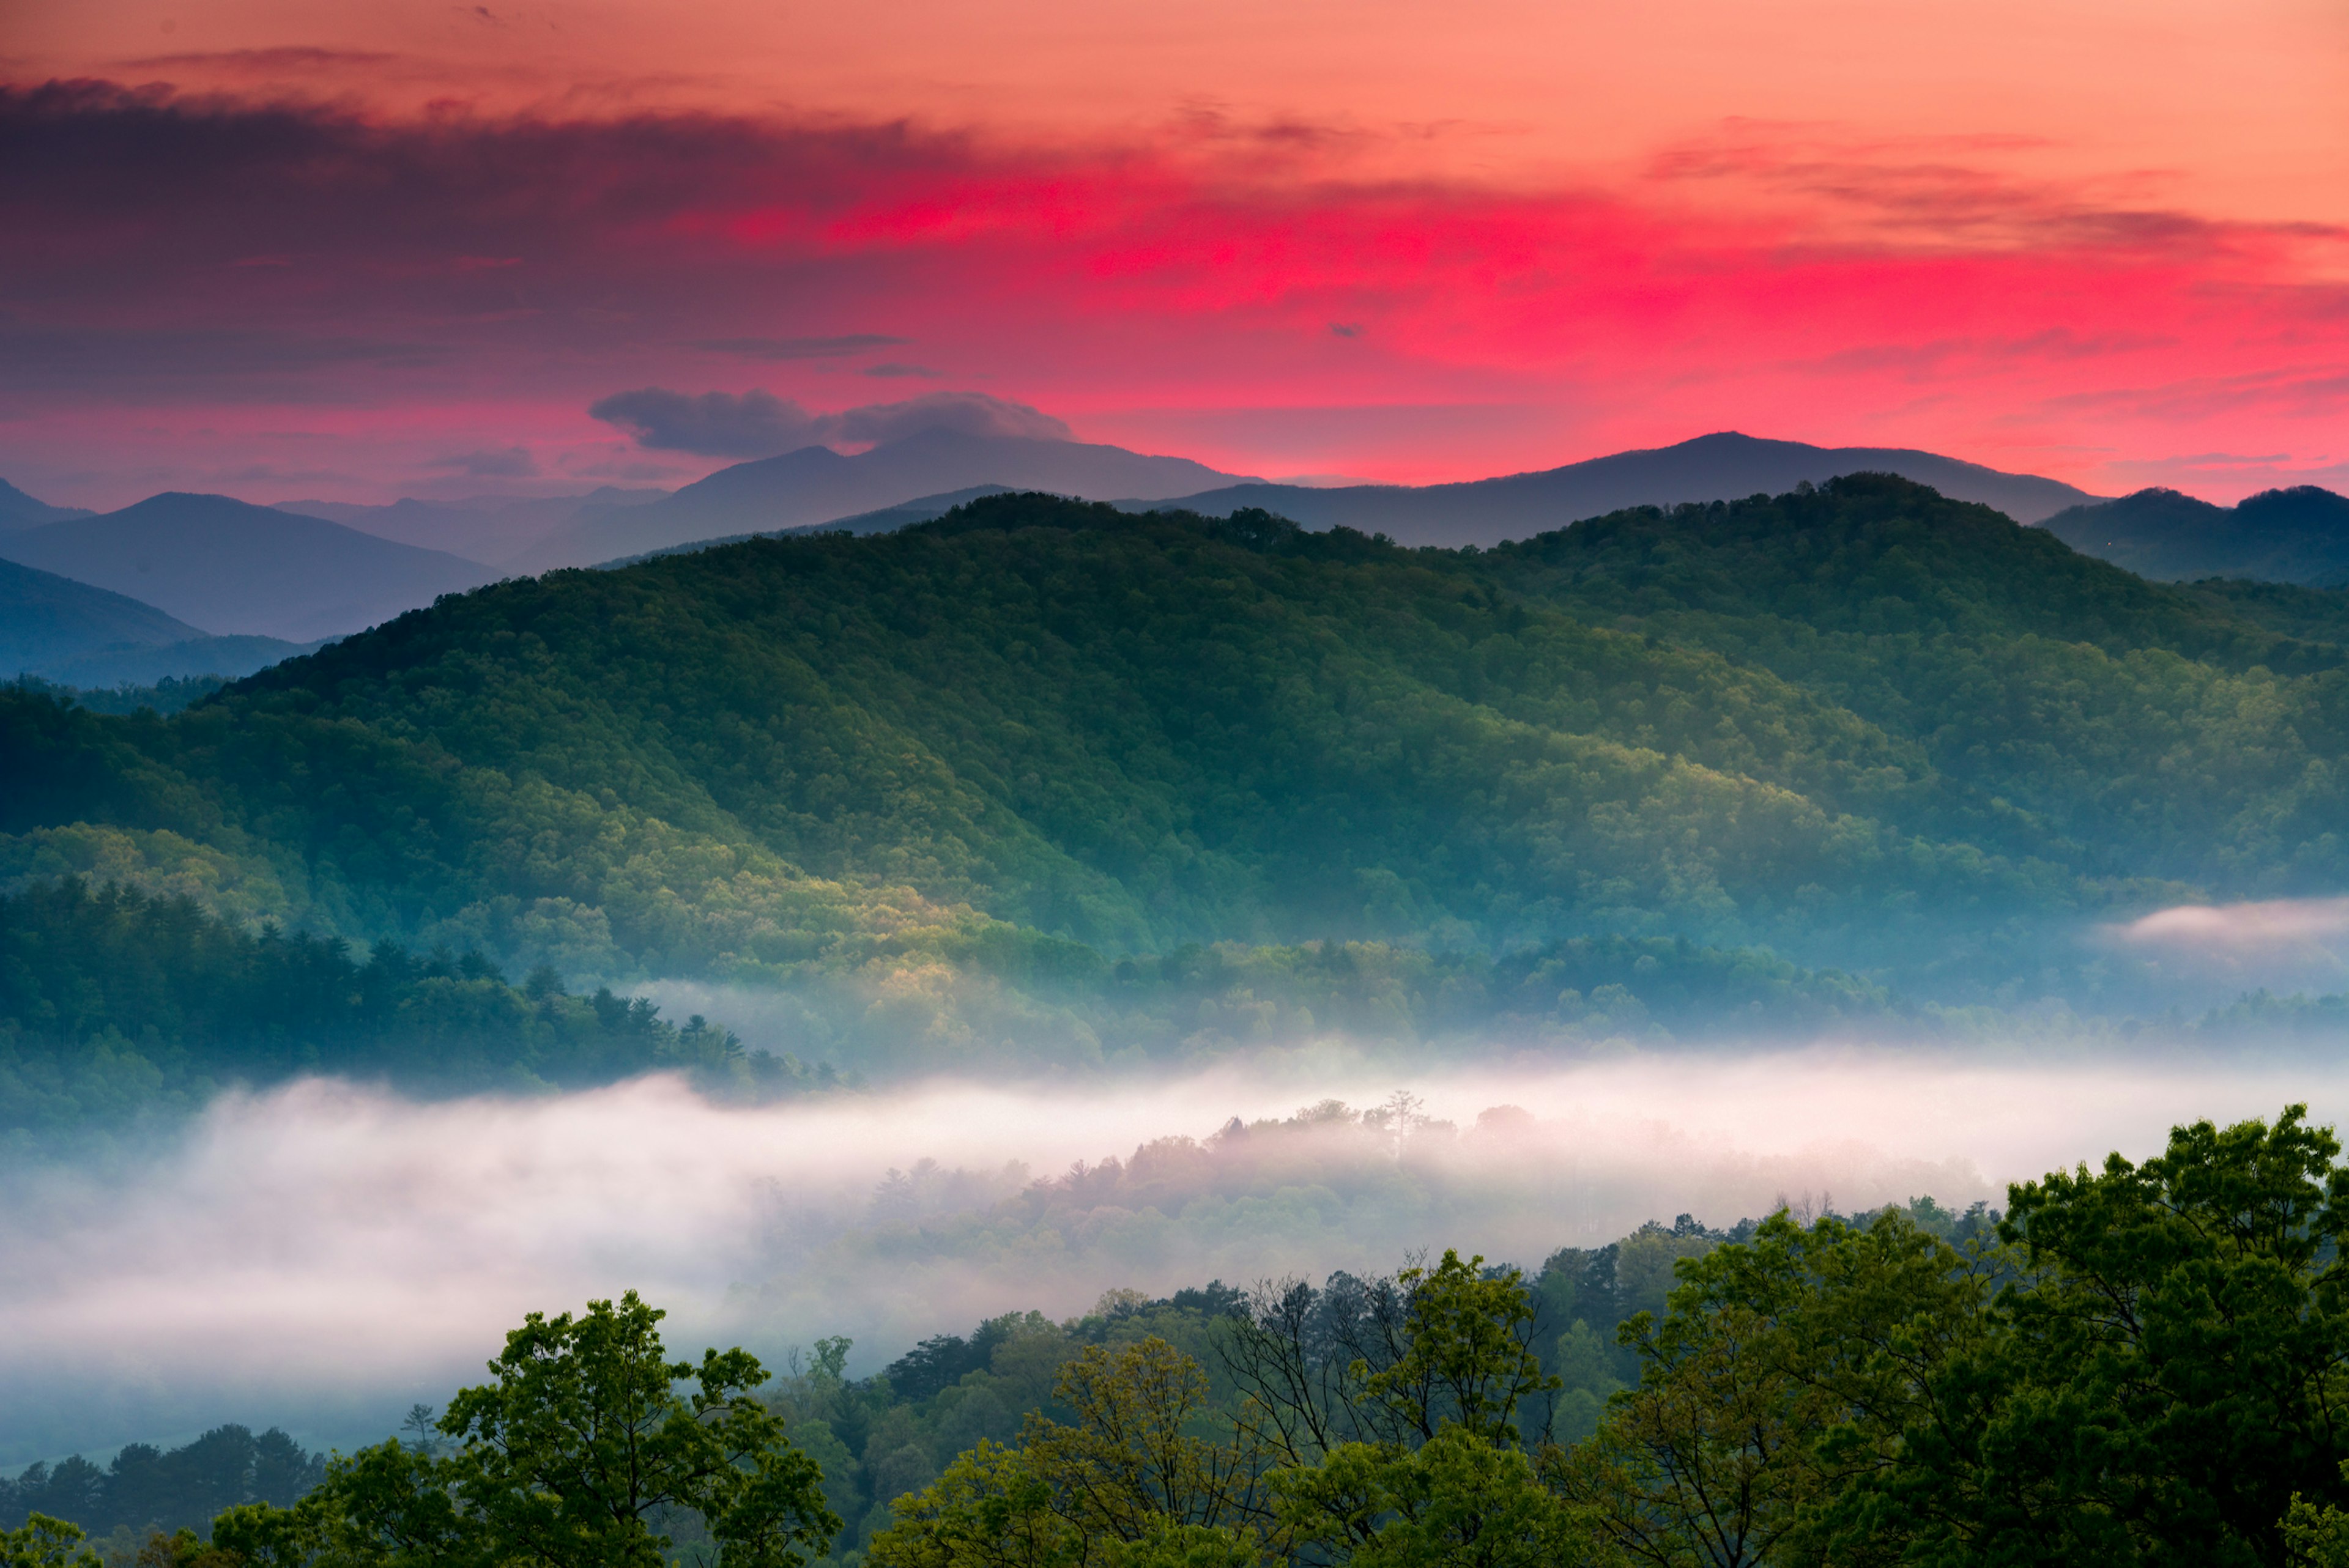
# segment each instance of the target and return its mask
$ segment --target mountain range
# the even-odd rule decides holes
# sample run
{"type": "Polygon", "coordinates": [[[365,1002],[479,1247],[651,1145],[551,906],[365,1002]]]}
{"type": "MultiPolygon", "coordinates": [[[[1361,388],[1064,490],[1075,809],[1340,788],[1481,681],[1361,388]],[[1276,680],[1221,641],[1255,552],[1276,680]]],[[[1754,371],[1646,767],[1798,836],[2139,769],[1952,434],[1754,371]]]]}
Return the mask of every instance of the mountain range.
{"type": "Polygon", "coordinates": [[[214,636],[138,600],[0,559],[0,678],[28,674],[65,686],[86,688],[153,685],[165,678],[203,676],[242,676],[317,646],[262,636],[214,636]]]}
{"type": "Polygon", "coordinates": [[[1534,473],[1431,486],[1358,485],[1319,488],[1249,480],[1195,489],[1202,478],[1230,480],[1187,459],[1143,457],[1112,447],[929,431],[848,459],[820,447],[728,468],[653,505],[585,518],[504,563],[515,573],[627,559],[698,541],[779,531],[855,517],[868,521],[896,508],[935,515],[985,487],[1027,489],[1223,515],[1246,508],[1264,509],[1313,529],[1344,525],[1413,545],[1491,545],[1634,504],[1665,505],[1777,491],[1856,471],[1892,472],[2028,521],[2097,499],[2060,481],[2003,472],[1923,452],[1867,448],[1827,449],[1723,432],[1651,451],[1629,452],[1534,473]]]}
{"type": "Polygon", "coordinates": [[[1951,1000],[2050,987],[2080,1000],[2127,972],[2084,934],[2164,903],[2286,896],[2349,884],[2349,721],[2337,699],[2349,653],[2344,596],[2291,588],[2282,599],[2152,584],[1996,513],[1889,476],[1860,476],[1765,499],[1618,512],[1487,551],[1409,549],[1344,528],[1308,532],[1258,511],[1221,519],[1007,493],[891,532],[762,538],[602,571],[509,580],[336,643],[143,727],[16,696],[0,730],[0,879],[42,863],[48,835],[72,827],[126,874],[357,940],[389,935],[584,972],[884,983],[877,1007],[949,1005],[958,968],[1031,987],[1193,943],[1375,942],[1501,954],[1604,935],[1770,948],[1951,1000]]]}
{"type": "MultiPolygon", "coordinates": [[[[2163,490],[2106,502],[2061,482],[1901,449],[1825,448],[1725,432],[1530,473],[1425,487],[1358,484],[1322,488],[1239,479],[1193,461],[1093,444],[927,429],[851,456],[819,446],[728,467],[677,491],[605,487],[574,496],[357,504],[309,499],[261,508],[227,498],[164,494],[102,517],[51,505],[0,486],[0,555],[140,599],[187,624],[298,645],[346,634],[493,577],[622,562],[742,537],[819,528],[865,533],[921,522],[981,495],[1011,489],[1116,498],[1127,509],[1168,508],[1214,516],[1260,509],[1316,529],[1342,526],[1414,546],[1496,545],[1631,505],[1667,506],[1777,491],[1856,471],[1891,472],[2028,522],[2043,521],[2075,547],[2162,579],[2231,576],[2319,584],[2349,578],[2349,502],[2319,489],[2271,492],[2230,510],[2163,490]]],[[[239,650],[239,670],[264,649],[239,650]]]]}
{"type": "Polygon", "coordinates": [[[1986,504],[2025,524],[2097,499],[2062,481],[2005,472],[1927,452],[1899,449],[1826,448],[1722,432],[1653,449],[1628,451],[1549,469],[1473,481],[1421,486],[1368,485],[1315,488],[1254,481],[1169,499],[1168,506],[1223,516],[1237,508],[1260,508],[1312,528],[1346,526],[1414,545],[1486,546],[1526,537],[1627,507],[1705,501],[1774,493],[1856,472],[1887,472],[1930,486],[1952,499],[1986,504]]]}
{"type": "Polygon", "coordinates": [[[820,445],[726,468],[650,505],[589,513],[502,563],[510,573],[533,573],[555,567],[590,565],[711,538],[788,530],[885,509],[921,497],[981,485],[1096,497],[1123,496],[1154,500],[1228,482],[1236,478],[1186,459],[1142,455],[1114,446],[929,429],[847,457],[820,445]]]}
{"type": "Polygon", "coordinates": [[[274,503],[276,510],[319,518],[398,542],[458,555],[491,567],[510,560],[551,535],[594,514],[644,506],[667,499],[671,490],[603,486],[584,494],[547,498],[481,497],[448,501],[404,498],[384,506],[308,499],[274,503]]]}
{"type": "Polygon", "coordinates": [[[2072,545],[2157,582],[2222,577],[2323,586],[2349,583],[2349,499],[2315,486],[2303,486],[2257,493],[2230,507],[2220,507],[2169,489],[2149,489],[2113,501],[2066,509],[2047,518],[2044,526],[2072,545]]]}
{"type": "Polygon", "coordinates": [[[93,515],[84,509],[57,506],[39,500],[4,480],[0,480],[0,531],[16,530],[36,527],[42,524],[93,515]]]}
{"type": "Polygon", "coordinates": [[[217,496],[167,492],[110,513],[47,523],[0,535],[0,557],[131,597],[181,620],[218,634],[266,636],[301,644],[357,630],[492,579],[491,570],[451,554],[400,544],[329,521],[217,496]]]}

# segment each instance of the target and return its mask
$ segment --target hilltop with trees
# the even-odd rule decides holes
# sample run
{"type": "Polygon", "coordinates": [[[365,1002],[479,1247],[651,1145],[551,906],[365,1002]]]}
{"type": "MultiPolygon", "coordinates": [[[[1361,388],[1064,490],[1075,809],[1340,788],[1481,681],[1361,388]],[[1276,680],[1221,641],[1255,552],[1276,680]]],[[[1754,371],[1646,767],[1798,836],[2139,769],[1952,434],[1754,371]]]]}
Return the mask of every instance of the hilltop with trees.
{"type": "MultiPolygon", "coordinates": [[[[2349,644],[2320,603],[2151,584],[1989,511],[1888,476],[1856,476],[1770,499],[1619,513],[1491,551],[1410,549],[1341,529],[1309,533],[1268,513],[1135,515],[1042,495],[993,495],[888,536],[771,539],[478,589],[234,684],[175,714],[101,715],[29,688],[0,695],[0,879],[22,891],[78,875],[321,941],[478,954],[504,973],[611,980],[685,975],[784,986],[809,999],[810,1055],[886,1064],[907,1049],[1062,1064],[1135,1059],[1335,1025],[1421,1044],[1507,1019],[1562,1042],[1703,1029],[1703,1016],[1804,1030],[1930,1002],[2132,1006],[2141,975],[2075,942],[2085,927],[2172,903],[2314,892],[2349,881],[2349,644]]],[[[36,983],[7,999],[16,1050],[81,1049],[107,1026],[134,1038],[144,1013],[47,1013],[36,983]]],[[[44,906],[19,901],[1,913],[17,942],[44,906]]]]}

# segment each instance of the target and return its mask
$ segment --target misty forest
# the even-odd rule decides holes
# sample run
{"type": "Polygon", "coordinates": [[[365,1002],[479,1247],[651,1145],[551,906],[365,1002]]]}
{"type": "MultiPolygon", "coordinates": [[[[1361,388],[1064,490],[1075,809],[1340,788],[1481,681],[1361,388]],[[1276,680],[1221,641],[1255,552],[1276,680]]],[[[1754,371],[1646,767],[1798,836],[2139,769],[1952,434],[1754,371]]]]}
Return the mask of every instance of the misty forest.
{"type": "MultiPolygon", "coordinates": [[[[1794,1106],[1870,1138],[1863,1059],[1739,1078],[1757,1044],[1869,1045],[2010,1064],[1977,1116],[1990,1127],[2064,1065],[2218,1085],[2255,1050],[2322,1062],[2349,1023],[2338,986],[2254,985],[2138,937],[2162,911],[2301,908],[2349,881],[2349,590],[2238,577],[2156,583],[1991,509],[1886,473],[1737,500],[1624,510],[1489,546],[1407,545],[1347,526],[992,492],[887,528],[750,538],[479,586],[260,669],[91,691],[26,676],[0,698],[0,1154],[20,1187],[10,1246],[110,1315],[116,1291],[220,1293],[219,1250],[295,1253],[378,1207],[268,1203],[175,1243],[168,1217],[121,1235],[157,1261],[139,1274],[69,1238],[186,1188],[188,1215],[272,1161],[365,1195],[448,1179],[456,1214],[512,1175],[419,1118],[586,1110],[608,1218],[636,1201],[685,1253],[732,1232],[709,1302],[669,1302],[635,1275],[532,1304],[500,1347],[472,1315],[435,1339],[488,1375],[339,1404],[232,1398],[235,1370],[162,1406],[111,1384],[74,1417],[77,1372],[30,1379],[0,1501],[7,1568],[400,1568],[703,1563],[758,1568],[1247,1568],[1257,1564],[2349,1563],[2349,1171],[2335,1136],[2286,1094],[2256,1120],[2189,1113],[2139,1161],[2066,1135],[2044,1176],[1992,1189],[1972,1168],[1868,1153],[1744,1156],[1651,1119],[1713,1095],[1794,1106]],[[1272,1098],[1328,1068],[1489,1097],[1456,1123],[1415,1091],[1174,1125],[1216,1096],[1272,1098]],[[1055,1175],[978,1136],[1023,1094],[1082,1156],[1055,1175]],[[1623,1073],[1616,1119],[1525,1109],[1509,1095],[1568,1074],[1623,1073]],[[761,1196],[705,1214],[677,1196],[730,1171],[761,1196]],[[151,1407],[157,1440],[91,1441],[151,1407]]],[[[381,1334],[290,1305],[253,1334],[357,1365],[381,1334]]],[[[412,1317],[474,1265],[387,1254],[412,1317]]]]}
{"type": "Polygon", "coordinates": [[[0,1568],[2349,1568],[2349,9],[2340,1],[1607,0],[0,0],[0,1568]]]}
{"type": "Polygon", "coordinates": [[[842,1074],[924,1069],[1071,1072],[1198,1059],[1323,1031],[1456,1053],[1503,1035],[1551,1051],[1884,1022],[1962,1035],[1983,1010],[2059,1012],[2077,1028],[2216,1040],[2244,1018],[2328,1034],[2333,1001],[2202,994],[2155,960],[2075,934],[2172,905],[2320,894],[2349,880],[2349,609],[2341,591],[2148,583],[1985,509],[1879,475],[1766,499],[1618,513],[1487,550],[1408,549],[1340,528],[1309,533],[1268,514],[1131,513],[1033,494],[986,498],[893,534],[763,540],[503,583],[443,601],[162,712],[105,713],[31,682],[0,694],[0,867],[9,886],[0,934],[0,1128],[26,1141],[189,1102],[206,1084],[334,1068],[412,1084],[575,1083],[674,1058],[778,1093],[842,1074]],[[672,976],[764,986],[797,998],[786,1066],[615,1013],[630,984],[672,976]],[[560,993],[581,976],[615,988],[591,1013],[560,993]]]}
{"type": "Polygon", "coordinates": [[[945,1565],[1347,1563],[2240,1563],[2349,1561],[2349,1514],[2334,1504],[2349,1442],[2337,1419],[2349,1336],[2338,1260],[2349,1190],[2338,1140],[2292,1106],[2271,1122],[2179,1127],[2162,1153],[2018,1185],[2002,1213],[1919,1202],[1852,1215],[1778,1213],[1719,1233],[1684,1215],[1598,1249],[1560,1248],[1532,1271],[1446,1251],[1381,1274],[1109,1294],[1081,1317],[1012,1313],[923,1341],[874,1376],[844,1377],[849,1337],[828,1338],[771,1368],[740,1348],[669,1359],[657,1309],[631,1293],[516,1327],[481,1383],[411,1410],[400,1435],[322,1461],[278,1433],[222,1428],[171,1453],[134,1444],[104,1470],[77,1457],[9,1482],[12,1563],[97,1563],[71,1515],[111,1526],[145,1564],[746,1562],[945,1565]]]}

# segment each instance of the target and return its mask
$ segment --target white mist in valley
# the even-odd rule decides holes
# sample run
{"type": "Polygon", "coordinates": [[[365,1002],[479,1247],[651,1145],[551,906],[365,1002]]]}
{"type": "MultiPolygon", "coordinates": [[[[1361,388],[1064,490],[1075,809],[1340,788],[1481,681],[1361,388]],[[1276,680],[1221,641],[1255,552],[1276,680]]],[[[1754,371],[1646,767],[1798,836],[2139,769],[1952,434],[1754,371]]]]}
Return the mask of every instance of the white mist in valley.
{"type": "Polygon", "coordinates": [[[2004,1182],[2118,1150],[2142,1156],[2178,1120],[2264,1115],[2302,1099],[2323,1119],[2349,1112],[2349,1068],[2299,1057],[2213,1065],[2079,1057],[2034,1065],[1907,1048],[1656,1053],[1537,1068],[1431,1068],[1403,1076],[1334,1051],[1234,1063],[1180,1078],[1105,1079],[1060,1089],[940,1081],[740,1109],[713,1106],[667,1078],[558,1097],[420,1102],[326,1080],[219,1100],[170,1144],[106,1167],[20,1172],[0,1226],[0,1399],[17,1413],[0,1465],[243,1420],[343,1442],[383,1433],[412,1399],[436,1403],[478,1370],[521,1316],[636,1288],[670,1310],[673,1345],[741,1342],[773,1358],[829,1334],[855,1338],[854,1369],[874,1370],[917,1338],[1015,1308],[1072,1315],[1113,1286],[1160,1293],[1189,1284],[1393,1267],[1407,1251],[1452,1245],[1536,1267],[1559,1245],[1592,1246],[1684,1212],[1717,1227],[1789,1202],[1850,1209],[1929,1194],[1950,1205],[2002,1197],[2004,1182]],[[1376,1107],[1402,1091],[1428,1123],[1406,1138],[1324,1113],[1309,1125],[1218,1135],[1330,1100],[1376,1107]]]}

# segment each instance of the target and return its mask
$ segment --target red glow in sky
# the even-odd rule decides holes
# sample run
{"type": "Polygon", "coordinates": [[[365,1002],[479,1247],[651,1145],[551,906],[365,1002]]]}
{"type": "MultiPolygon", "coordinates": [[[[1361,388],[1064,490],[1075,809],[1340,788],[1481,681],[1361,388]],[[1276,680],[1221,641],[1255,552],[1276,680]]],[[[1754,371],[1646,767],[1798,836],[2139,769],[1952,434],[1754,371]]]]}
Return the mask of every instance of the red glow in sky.
{"type": "Polygon", "coordinates": [[[576,490],[593,482],[678,482],[727,459],[638,449],[587,406],[624,388],[771,393],[822,411],[963,389],[1034,405],[1098,438],[1266,475],[1331,471],[1419,481],[1535,468],[1723,428],[1828,443],[1915,446],[2113,492],[2163,482],[2223,500],[2281,482],[2349,483],[2349,14],[2316,0],[2253,4],[1581,4],[1063,3],[414,5],[16,0],[0,50],[0,474],[50,500],[110,506],[167,486],[280,499],[576,490]]]}

